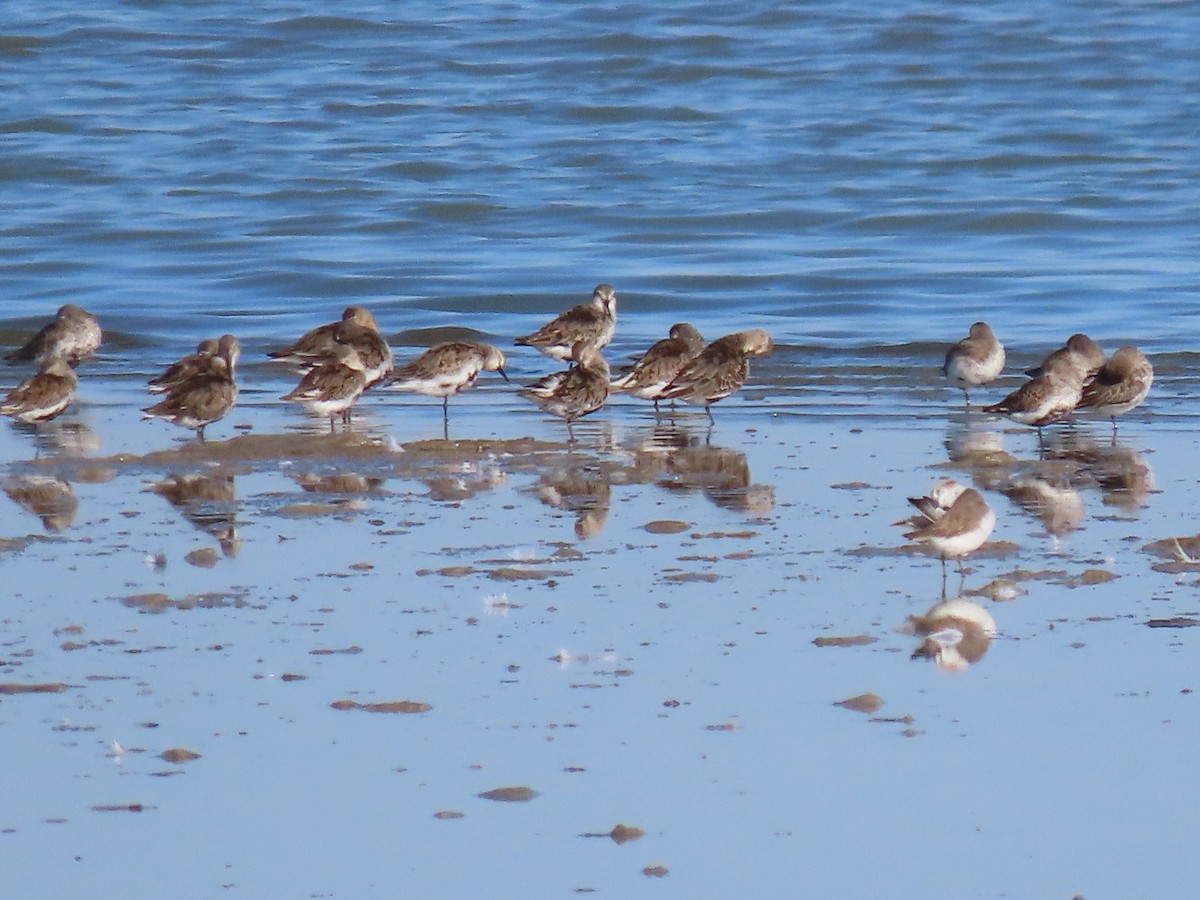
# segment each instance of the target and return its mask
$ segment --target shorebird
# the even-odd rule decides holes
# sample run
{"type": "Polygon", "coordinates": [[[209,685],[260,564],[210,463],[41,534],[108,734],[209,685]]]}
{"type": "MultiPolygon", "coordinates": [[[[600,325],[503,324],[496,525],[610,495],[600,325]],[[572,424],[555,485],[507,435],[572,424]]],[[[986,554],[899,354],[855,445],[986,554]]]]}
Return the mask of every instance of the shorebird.
{"type": "Polygon", "coordinates": [[[768,333],[760,329],[753,329],[724,336],[712,342],[682,369],[660,393],[660,399],[681,399],[696,405],[703,405],[710,421],[714,422],[710,405],[729,396],[742,387],[749,373],[748,356],[767,356],[773,349],[773,341],[768,333]]]}
{"type": "Polygon", "coordinates": [[[1153,368],[1142,352],[1134,346],[1120,347],[1099,370],[1091,382],[1084,387],[1076,408],[1109,416],[1113,423],[1114,435],[1117,427],[1116,417],[1125,414],[1140,405],[1148,394],[1153,382],[1153,368]]]}
{"type": "Polygon", "coordinates": [[[159,376],[148,381],[148,390],[152,393],[166,393],[207,369],[219,348],[219,341],[215,338],[208,338],[199,342],[196,351],[183,357],[171,365],[159,376]]]}
{"type": "Polygon", "coordinates": [[[943,588],[945,573],[945,560],[956,559],[962,574],[962,559],[982,546],[993,531],[996,521],[995,515],[979,492],[955,482],[940,482],[928,498],[910,498],[910,502],[927,517],[932,516],[928,522],[914,527],[903,535],[907,539],[930,546],[940,557],[943,565],[943,588]],[[944,510],[939,513],[926,510],[944,510]]]}
{"type": "Polygon", "coordinates": [[[531,346],[554,359],[565,361],[573,359],[576,346],[581,344],[599,351],[609,344],[614,334],[617,310],[617,298],[612,285],[602,283],[595,288],[590,302],[576,306],[564,312],[532,334],[515,339],[516,345],[531,346]]]}
{"type": "Polygon", "coordinates": [[[334,429],[335,417],[340,415],[344,424],[350,425],[352,407],[366,389],[366,378],[365,367],[355,348],[349,345],[338,344],[333,356],[307,372],[294,390],[284,395],[282,399],[298,402],[309,412],[316,416],[329,417],[331,434],[334,429]]]}
{"type": "Polygon", "coordinates": [[[553,373],[522,389],[518,393],[532,402],[544,411],[567,420],[569,439],[573,444],[574,438],[572,425],[575,420],[601,408],[607,399],[609,392],[609,368],[600,351],[590,346],[581,344],[576,347],[574,354],[576,365],[564,371],[553,373]]]}
{"type": "Polygon", "coordinates": [[[54,357],[61,358],[72,366],[93,355],[102,343],[102,331],[94,316],[77,305],[67,304],[59,309],[54,320],[46,325],[22,347],[7,354],[5,358],[9,363],[35,360],[41,362],[54,357]]]}
{"type": "Polygon", "coordinates": [[[963,391],[965,403],[969,406],[969,388],[989,383],[998,377],[1005,364],[1005,350],[996,338],[990,326],[984,322],[976,322],[970,327],[968,336],[955,344],[948,350],[942,368],[944,376],[963,391]]]}
{"type": "Polygon", "coordinates": [[[143,409],[145,419],[160,418],[187,429],[195,430],[200,441],[205,441],[205,427],[223,418],[235,404],[238,394],[234,371],[240,352],[240,345],[233,335],[225,335],[219,340],[217,353],[212,357],[208,368],[170,390],[162,401],[143,409]]]}
{"type": "Polygon", "coordinates": [[[73,400],[77,386],[77,376],[67,360],[59,357],[44,358],[38,372],[23,381],[0,402],[0,413],[26,424],[49,421],[65,411],[73,400]]]}
{"type": "Polygon", "coordinates": [[[1084,374],[1073,357],[1068,355],[1047,361],[1043,374],[1031,379],[997,403],[984,407],[984,411],[1006,415],[1014,421],[1037,428],[1041,440],[1041,429],[1070,415],[1082,397],[1084,374]]]}
{"type": "Polygon", "coordinates": [[[504,367],[506,362],[504,354],[497,348],[489,344],[472,342],[446,342],[430,348],[414,360],[395,369],[389,386],[399,390],[412,391],[427,396],[443,398],[443,418],[448,419],[448,398],[471,386],[481,371],[496,371],[508,382],[504,367]]]}
{"type": "Polygon", "coordinates": [[[705,343],[699,331],[689,323],[677,323],[671,327],[668,337],[658,341],[649,348],[627,373],[611,382],[610,388],[614,392],[628,393],[637,398],[653,401],[656,413],[663,392],[676,376],[704,350],[705,343]]]}
{"type": "Polygon", "coordinates": [[[1052,362],[1064,357],[1070,358],[1083,374],[1085,381],[1091,378],[1104,364],[1105,359],[1103,349],[1087,335],[1077,332],[1069,337],[1064,346],[1054,351],[1038,366],[1026,371],[1027,376],[1036,377],[1045,373],[1052,362]]]}
{"type": "Polygon", "coordinates": [[[945,479],[935,483],[929,494],[925,496],[907,498],[908,502],[918,511],[916,515],[900,520],[892,524],[905,526],[913,530],[918,530],[941,519],[967,488],[953,479],[945,479]]]}
{"type": "Polygon", "coordinates": [[[356,306],[345,309],[341,320],[317,327],[306,333],[288,348],[267,354],[273,359],[291,363],[306,369],[319,365],[334,356],[338,345],[343,344],[353,347],[361,360],[367,388],[389,376],[393,367],[393,355],[372,314],[365,308],[356,306]]]}

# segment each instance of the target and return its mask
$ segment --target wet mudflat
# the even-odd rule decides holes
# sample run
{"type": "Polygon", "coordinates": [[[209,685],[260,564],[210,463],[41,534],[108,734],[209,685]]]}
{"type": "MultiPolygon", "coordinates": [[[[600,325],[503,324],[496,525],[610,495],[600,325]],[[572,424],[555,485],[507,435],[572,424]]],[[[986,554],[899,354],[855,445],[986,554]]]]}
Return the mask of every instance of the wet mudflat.
{"type": "Polygon", "coordinates": [[[658,426],[644,409],[622,405],[580,425],[572,448],[558,422],[463,412],[451,436],[398,439],[381,412],[349,436],[295,430],[262,416],[201,446],[143,432],[123,444],[103,403],[89,413],[100,446],[17,457],[26,435],[7,432],[0,561],[7,588],[0,653],[0,752],[7,775],[0,850],[10,883],[36,884],[44,896],[328,896],[623,896],[783,895],[984,897],[1164,894],[1194,875],[1196,700],[1197,540],[1194,424],[1169,410],[1124,424],[1114,443],[1107,422],[1049,434],[1040,455],[1035,434],[954,409],[809,411],[764,403],[753,392],[719,410],[715,429],[694,411],[658,426]],[[943,582],[940,561],[905,545],[893,523],[910,514],[905,499],[949,474],[982,490],[1000,520],[989,543],[943,582]]]}

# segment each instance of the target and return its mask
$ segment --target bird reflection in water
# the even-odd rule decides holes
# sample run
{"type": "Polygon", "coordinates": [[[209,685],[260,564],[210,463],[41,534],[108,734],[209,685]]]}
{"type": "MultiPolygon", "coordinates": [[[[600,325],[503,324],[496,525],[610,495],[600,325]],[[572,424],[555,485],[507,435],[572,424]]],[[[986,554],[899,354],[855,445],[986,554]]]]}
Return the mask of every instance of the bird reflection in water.
{"type": "Polygon", "coordinates": [[[78,501],[69,482],[60,476],[37,475],[20,475],[7,480],[3,487],[5,494],[21,508],[40,518],[44,529],[49,532],[60,532],[73,525],[78,506],[78,501]]]}
{"type": "Polygon", "coordinates": [[[171,474],[163,480],[150,485],[149,490],[163,497],[193,526],[215,538],[226,557],[235,557],[240,554],[242,544],[236,528],[237,500],[233,473],[206,472],[202,473],[171,474]]]}
{"type": "Polygon", "coordinates": [[[575,534],[582,541],[598,536],[607,521],[611,505],[612,486],[610,478],[599,464],[575,461],[543,472],[534,488],[537,497],[544,504],[554,509],[570,512],[576,516],[575,534]]]}
{"type": "Polygon", "coordinates": [[[506,474],[498,468],[490,464],[463,463],[452,471],[442,471],[422,478],[423,483],[429,488],[427,497],[437,502],[454,503],[469,499],[482,492],[494,490],[506,484],[506,474]]]}
{"type": "Polygon", "coordinates": [[[1015,474],[997,488],[1023,510],[1039,520],[1047,534],[1054,537],[1062,537],[1082,527],[1085,511],[1082,495],[1074,486],[1079,477],[1079,468],[1064,461],[1041,462],[1027,471],[1015,474]]]}
{"type": "Polygon", "coordinates": [[[909,616],[903,630],[921,638],[921,642],[912,654],[912,659],[921,658],[932,659],[941,670],[960,671],[980,661],[987,652],[997,632],[994,619],[984,606],[976,601],[960,597],[940,601],[923,614],[909,616]]]}
{"type": "Polygon", "coordinates": [[[1046,452],[1049,459],[1069,461],[1079,467],[1079,478],[1096,483],[1101,491],[1104,505],[1115,507],[1134,513],[1148,505],[1148,496],[1156,491],[1152,469],[1141,452],[1118,443],[1115,439],[1098,442],[1093,434],[1085,429],[1076,429],[1057,435],[1054,443],[1048,443],[1046,452]]]}
{"type": "Polygon", "coordinates": [[[290,476],[305,492],[324,495],[331,494],[345,495],[366,494],[377,492],[385,481],[384,477],[367,476],[359,473],[339,471],[330,473],[302,472],[291,473],[290,476]]]}
{"type": "Polygon", "coordinates": [[[775,506],[775,487],[771,485],[753,483],[747,456],[741,451],[712,445],[706,439],[704,443],[681,428],[671,427],[654,429],[648,450],[642,449],[643,454],[657,454],[663,472],[657,484],[670,491],[689,492],[699,490],[715,505],[732,511],[758,516],[769,514],[775,506]]]}

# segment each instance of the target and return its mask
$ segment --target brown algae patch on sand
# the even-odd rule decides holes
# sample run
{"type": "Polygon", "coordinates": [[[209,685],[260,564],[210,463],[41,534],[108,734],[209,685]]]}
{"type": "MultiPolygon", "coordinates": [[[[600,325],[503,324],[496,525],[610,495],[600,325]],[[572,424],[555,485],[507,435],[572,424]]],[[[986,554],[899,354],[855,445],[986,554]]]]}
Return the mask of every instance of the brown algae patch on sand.
{"type": "Polygon", "coordinates": [[[1187,616],[1177,616],[1169,618],[1148,620],[1145,624],[1150,627],[1155,628],[1183,628],[1200,626],[1200,619],[1187,616]]]}
{"type": "Polygon", "coordinates": [[[1054,583],[1073,588],[1103,584],[1114,580],[1120,577],[1115,573],[1100,569],[1087,569],[1077,575],[1057,579],[1054,583]]]}
{"type": "Polygon", "coordinates": [[[689,523],[675,520],[654,520],[646,523],[643,527],[646,532],[653,534],[678,534],[684,532],[690,527],[689,523]]]}
{"type": "Polygon", "coordinates": [[[644,830],[638,827],[618,824],[610,832],[585,833],[579,836],[586,838],[608,838],[618,844],[622,844],[638,840],[644,836],[644,830]]]}
{"type": "Polygon", "coordinates": [[[63,693],[68,686],[60,681],[51,683],[0,683],[0,695],[10,695],[40,693],[63,693]]]}
{"type": "Polygon", "coordinates": [[[192,594],[174,600],[164,593],[153,592],[149,593],[130,595],[119,600],[124,606],[148,613],[162,613],[169,609],[188,610],[196,608],[213,608],[242,607],[247,605],[244,593],[208,592],[200,594],[192,594]]]}
{"type": "Polygon", "coordinates": [[[868,692],[836,702],[833,705],[854,711],[872,715],[878,711],[884,704],[883,698],[873,692],[868,692]]]}
{"type": "Polygon", "coordinates": [[[198,568],[211,568],[215,567],[220,559],[219,553],[213,548],[209,547],[205,547],[189,552],[184,558],[187,563],[198,568]]]}
{"type": "Polygon", "coordinates": [[[1179,574],[1200,571],[1200,535],[1192,537],[1171,537],[1152,542],[1144,546],[1143,550],[1151,555],[1161,558],[1165,561],[1153,565],[1152,570],[1166,574],[1179,574]]]}
{"type": "Polygon", "coordinates": [[[503,566],[492,570],[487,575],[494,580],[511,581],[543,581],[554,578],[569,576],[571,572],[563,570],[526,569],[509,566],[503,566]]]}
{"type": "Polygon", "coordinates": [[[489,790],[476,795],[482,799],[500,802],[528,802],[538,796],[538,791],[526,786],[509,786],[489,790]]]}
{"type": "Polygon", "coordinates": [[[176,747],[168,749],[162,752],[159,757],[165,761],[175,764],[184,764],[195,760],[201,758],[201,754],[195,752],[185,748],[176,747]]]}
{"type": "Polygon", "coordinates": [[[724,577],[716,573],[686,572],[680,572],[664,575],[664,580],[676,583],[693,583],[697,582],[708,583],[713,583],[724,577]]]}
{"type": "Polygon", "coordinates": [[[864,646],[877,642],[879,638],[866,634],[845,636],[820,636],[813,639],[812,643],[818,647],[847,647],[864,646]]]}
{"type": "Polygon", "coordinates": [[[373,713],[396,714],[418,714],[431,711],[433,707],[427,703],[409,700],[362,703],[347,699],[332,702],[331,707],[338,710],[360,710],[373,713]]]}

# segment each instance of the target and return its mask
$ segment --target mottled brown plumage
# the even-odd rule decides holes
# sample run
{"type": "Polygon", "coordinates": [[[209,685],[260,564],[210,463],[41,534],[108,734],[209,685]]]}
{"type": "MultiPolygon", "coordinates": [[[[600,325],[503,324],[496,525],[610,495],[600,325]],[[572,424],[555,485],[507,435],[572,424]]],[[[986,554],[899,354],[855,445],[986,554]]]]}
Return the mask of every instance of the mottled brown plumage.
{"type": "Polygon", "coordinates": [[[497,348],[489,344],[474,342],[446,342],[430,348],[414,360],[394,370],[390,386],[399,390],[412,391],[423,395],[443,398],[443,415],[448,415],[448,398],[472,385],[481,371],[496,371],[507,381],[504,367],[506,362],[504,354],[497,348]]]}
{"type": "Polygon", "coordinates": [[[67,360],[57,357],[48,357],[42,361],[41,367],[37,373],[23,381],[0,402],[0,413],[27,424],[48,421],[63,413],[73,400],[77,386],[77,376],[67,360]]]}
{"type": "Polygon", "coordinates": [[[102,331],[95,317],[78,305],[68,304],[59,309],[54,320],[46,325],[22,347],[7,354],[5,358],[11,363],[34,360],[41,362],[51,358],[60,358],[73,367],[96,352],[102,342],[102,331]]]}
{"type": "Polygon", "coordinates": [[[1111,417],[1115,429],[1117,416],[1123,415],[1140,405],[1145,399],[1153,383],[1153,368],[1142,352],[1135,347],[1127,346],[1118,349],[1106,364],[1100,368],[1091,382],[1084,387],[1076,408],[1111,417]]]}
{"type": "Polygon", "coordinates": [[[595,288],[590,302],[573,307],[560,315],[530,335],[516,339],[516,345],[532,346],[552,358],[565,361],[574,358],[575,348],[579,345],[599,350],[608,345],[614,335],[617,309],[615,292],[611,285],[601,284],[595,288]]]}
{"type": "Polygon", "coordinates": [[[670,328],[669,336],[653,344],[628,372],[611,383],[611,391],[628,393],[637,398],[654,401],[656,410],[664,391],[682,370],[703,351],[705,344],[698,330],[688,323],[677,323],[670,328]]]}
{"type": "Polygon", "coordinates": [[[681,399],[696,405],[703,405],[711,421],[711,405],[729,396],[742,387],[749,373],[748,357],[768,355],[773,349],[773,341],[768,333],[759,328],[724,336],[711,343],[690,362],[661,393],[661,399],[681,399]]]}

